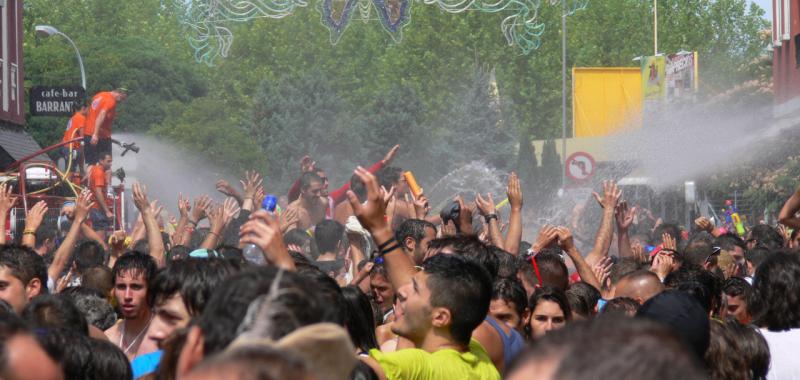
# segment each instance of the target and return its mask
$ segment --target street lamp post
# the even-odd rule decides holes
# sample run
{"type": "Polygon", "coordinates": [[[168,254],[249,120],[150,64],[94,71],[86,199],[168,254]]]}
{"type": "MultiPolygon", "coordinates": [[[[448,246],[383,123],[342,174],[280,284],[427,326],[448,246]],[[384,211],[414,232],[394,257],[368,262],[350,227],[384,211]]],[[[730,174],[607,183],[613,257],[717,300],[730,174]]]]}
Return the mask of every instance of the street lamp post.
{"type": "Polygon", "coordinates": [[[79,65],[81,74],[81,79],[82,87],[85,91],[87,87],[86,82],[86,77],[83,62],[78,48],[72,39],[54,27],[47,25],[37,25],[35,28],[36,35],[40,37],[45,38],[49,37],[53,35],[58,35],[64,37],[72,46],[75,50],[79,65]]]}

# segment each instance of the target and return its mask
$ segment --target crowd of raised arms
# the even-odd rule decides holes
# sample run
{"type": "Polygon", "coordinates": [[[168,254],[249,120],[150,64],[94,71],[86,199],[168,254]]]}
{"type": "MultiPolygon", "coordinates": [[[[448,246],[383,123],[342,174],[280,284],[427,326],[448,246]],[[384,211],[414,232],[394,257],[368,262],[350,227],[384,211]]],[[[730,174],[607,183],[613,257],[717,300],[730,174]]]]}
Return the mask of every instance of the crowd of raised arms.
{"type": "MultiPolygon", "coordinates": [[[[148,194],[146,184],[133,183],[130,191],[139,216],[130,231],[114,231],[105,218],[110,213],[103,198],[112,155],[100,152],[86,191],[62,207],[57,225],[43,223],[47,207],[42,201],[29,208],[18,242],[0,234],[0,379],[9,379],[469,379],[800,379],[800,236],[800,192],[785,203],[778,226],[754,225],[741,236],[700,217],[689,227],[648,219],[648,211],[626,202],[624,193],[613,181],[605,181],[589,201],[599,203],[603,214],[591,228],[595,240],[584,245],[572,236],[579,224],[535,226],[523,220],[523,189],[515,173],[508,175],[507,194],[477,194],[473,203],[457,197],[448,212],[432,212],[424,193],[410,191],[401,169],[390,166],[400,146],[395,146],[383,159],[367,167],[357,167],[347,185],[329,191],[327,174],[309,156],[302,159],[297,180],[274,209],[261,207],[266,194],[288,184],[266,184],[257,172],[248,172],[238,185],[219,180],[217,203],[208,194],[192,200],[174,193],[179,205],[174,218],[148,194]],[[507,211],[498,215],[494,199],[507,196],[507,211]],[[522,241],[523,230],[538,228],[531,242],[522,241]]],[[[20,202],[7,185],[0,185],[0,221],[3,232],[10,209],[20,202]]],[[[581,208],[575,208],[573,220],[582,219],[581,208]]]]}

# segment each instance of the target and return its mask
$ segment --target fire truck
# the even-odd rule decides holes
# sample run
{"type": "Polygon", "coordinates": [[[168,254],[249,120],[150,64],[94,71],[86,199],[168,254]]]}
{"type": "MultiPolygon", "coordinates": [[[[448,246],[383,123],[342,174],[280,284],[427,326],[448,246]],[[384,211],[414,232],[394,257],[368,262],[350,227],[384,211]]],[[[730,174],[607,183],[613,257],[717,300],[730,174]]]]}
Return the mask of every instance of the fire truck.
{"type": "MultiPolygon", "coordinates": [[[[46,158],[46,154],[52,151],[60,150],[62,146],[68,146],[74,142],[80,142],[82,138],[72,140],[53,145],[26,156],[5,167],[0,174],[0,183],[9,185],[18,199],[6,218],[6,239],[20,239],[24,229],[25,217],[29,209],[41,200],[47,203],[48,210],[42,225],[57,229],[61,227],[60,220],[64,220],[64,207],[67,202],[73,201],[88,184],[81,165],[74,165],[69,159],[64,167],[60,167],[54,162],[46,158]]],[[[126,198],[124,182],[126,173],[120,168],[112,173],[119,181],[118,185],[109,187],[106,202],[113,215],[109,230],[125,229],[127,218],[125,210],[126,198]]],[[[111,140],[123,148],[122,156],[129,151],[139,152],[139,148],[134,144],[111,140]]],[[[68,157],[76,156],[70,151],[68,157]]]]}

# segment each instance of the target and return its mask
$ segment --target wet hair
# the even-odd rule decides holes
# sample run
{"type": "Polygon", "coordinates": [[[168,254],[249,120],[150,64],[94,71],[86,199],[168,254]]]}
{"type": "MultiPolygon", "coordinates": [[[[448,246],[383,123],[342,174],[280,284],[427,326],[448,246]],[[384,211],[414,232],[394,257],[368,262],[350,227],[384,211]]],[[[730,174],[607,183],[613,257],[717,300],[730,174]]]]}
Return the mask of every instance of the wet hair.
{"type": "Polygon", "coordinates": [[[342,288],[344,316],[344,324],[355,347],[359,350],[366,353],[371,349],[379,348],[375,333],[376,323],[371,304],[368,297],[357,287],[350,285],[342,288]]]}
{"type": "Polygon", "coordinates": [[[605,306],[601,309],[601,316],[620,316],[631,317],[635,315],[641,305],[634,299],[629,297],[617,297],[606,302],[605,306]]]}
{"type": "Polygon", "coordinates": [[[436,232],[436,227],[434,224],[424,220],[416,219],[407,219],[396,228],[395,235],[396,240],[403,246],[406,238],[410,237],[418,244],[424,239],[426,232],[425,234],[426,227],[436,232]]]}
{"type": "Polygon", "coordinates": [[[90,268],[105,265],[106,259],[106,253],[102,246],[97,241],[91,240],[86,240],[77,245],[74,255],[74,261],[77,272],[82,274],[90,268]]]}
{"type": "Polygon", "coordinates": [[[469,343],[472,331],[482,323],[488,312],[492,293],[492,280],[487,270],[474,261],[466,259],[458,255],[447,255],[439,254],[425,260],[423,264],[425,274],[427,274],[426,284],[430,291],[430,306],[447,308],[450,312],[451,316],[450,332],[455,342],[465,345],[469,343]]]}
{"type": "Polygon", "coordinates": [[[315,260],[319,255],[318,249],[316,245],[315,239],[310,236],[307,232],[298,228],[287,231],[284,235],[284,243],[287,245],[296,245],[302,248],[308,243],[308,252],[299,252],[315,260]]]}
{"type": "Polygon", "coordinates": [[[57,236],[58,232],[54,225],[43,223],[37,230],[35,235],[36,237],[36,248],[39,248],[43,246],[45,242],[49,239],[55,243],[55,240],[57,236]]]}
{"type": "Polygon", "coordinates": [[[681,241],[681,229],[676,224],[670,223],[663,223],[654,229],[651,241],[652,245],[657,245],[662,243],[662,235],[665,233],[669,234],[673,239],[677,242],[681,241]]]}
{"type": "Polygon", "coordinates": [[[189,257],[191,250],[190,248],[184,245],[176,245],[171,247],[166,256],[171,260],[181,260],[189,257]]]}
{"type": "Polygon", "coordinates": [[[746,301],[752,292],[752,286],[744,279],[740,277],[732,277],[724,282],[723,289],[724,294],[733,297],[739,296],[743,296],[746,301]]]}
{"type": "Polygon", "coordinates": [[[499,266],[497,257],[493,254],[489,246],[478,239],[477,236],[469,235],[459,235],[433,239],[429,244],[429,250],[449,248],[456,254],[476,263],[488,271],[493,281],[497,276],[499,266]]]}
{"type": "Polygon", "coordinates": [[[322,301],[323,305],[320,316],[322,321],[331,322],[343,326],[344,324],[344,311],[342,295],[342,289],[335,280],[326,274],[319,270],[310,270],[302,273],[298,273],[309,285],[314,288],[316,293],[322,301]]]}
{"type": "Polygon", "coordinates": [[[621,279],[625,276],[640,269],[641,265],[634,259],[629,257],[623,257],[618,259],[611,268],[609,277],[612,285],[616,285],[619,281],[621,279]]]}
{"type": "Polygon", "coordinates": [[[307,379],[312,378],[312,371],[302,359],[285,350],[265,345],[242,345],[233,348],[202,362],[193,372],[202,372],[222,375],[226,378],[241,380],[282,379],[307,379]]]}
{"type": "Polygon", "coordinates": [[[384,187],[388,190],[393,186],[399,182],[403,172],[401,168],[390,166],[383,168],[376,173],[376,176],[380,186],[384,187]]]}
{"type": "Polygon", "coordinates": [[[773,331],[783,331],[800,327],[800,257],[795,253],[779,252],[771,255],[759,266],[755,273],[753,285],[753,293],[747,303],[748,309],[754,316],[755,324],[773,331]]]}
{"type": "Polygon", "coordinates": [[[493,287],[491,300],[502,300],[509,304],[513,303],[515,310],[519,316],[522,316],[527,305],[527,296],[524,288],[520,281],[515,278],[499,278],[494,282],[493,287]]]}
{"type": "Polygon", "coordinates": [[[205,259],[189,258],[184,260],[171,262],[163,269],[157,273],[148,289],[149,305],[155,305],[160,304],[176,294],[180,295],[188,313],[193,316],[201,313],[213,290],[227,277],[237,272],[239,268],[230,260],[211,258],[205,259]]]}
{"type": "Polygon", "coordinates": [[[126,272],[131,272],[131,276],[142,275],[143,278],[148,287],[152,282],[155,276],[157,270],[157,266],[154,259],[149,255],[136,251],[132,251],[124,254],[117,259],[112,269],[112,278],[115,284],[118,277],[126,272]]]}
{"type": "Polygon", "coordinates": [[[100,292],[95,289],[82,286],[70,287],[65,289],[59,294],[70,298],[89,324],[94,326],[101,330],[106,330],[115,324],[117,317],[112,305],[107,300],[107,295],[100,292]]]}
{"type": "Polygon", "coordinates": [[[566,295],[564,291],[559,288],[547,285],[537,288],[531,296],[528,302],[528,307],[532,314],[540,302],[545,301],[553,302],[557,304],[564,314],[565,321],[572,321],[572,310],[566,295]]]}
{"type": "Polygon", "coordinates": [[[738,354],[743,355],[750,375],[748,378],[756,380],[761,379],[766,379],[770,364],[771,356],[769,346],[763,335],[753,325],[743,325],[733,320],[729,320],[725,325],[726,329],[731,331],[733,337],[737,343],[739,350],[738,354]]]}
{"type": "Polygon", "coordinates": [[[716,275],[697,266],[687,265],[682,265],[679,269],[667,275],[664,281],[665,288],[670,289],[676,289],[688,293],[698,300],[708,313],[721,305],[722,279],[716,275]]]}
{"type": "Polygon", "coordinates": [[[585,310],[573,310],[580,315],[587,317],[594,313],[596,307],[601,295],[597,289],[587,283],[582,281],[571,284],[565,293],[570,301],[570,306],[577,305],[577,302],[573,303],[572,299],[578,299],[582,305],[581,309],[585,308],[585,310]]]}
{"type": "Polygon", "coordinates": [[[309,188],[313,182],[323,183],[322,179],[317,173],[311,172],[306,172],[301,175],[300,180],[301,190],[305,190],[309,188]]]}
{"type": "Polygon", "coordinates": [[[109,295],[113,287],[114,279],[111,274],[111,270],[106,266],[98,266],[87,269],[81,276],[81,284],[83,287],[95,289],[104,295],[109,295]]]}
{"type": "Polygon", "coordinates": [[[750,379],[747,363],[743,354],[732,331],[726,328],[726,323],[718,320],[710,320],[710,336],[709,345],[704,357],[706,365],[709,370],[711,379],[738,379],[745,380],[750,379]]]}
{"type": "Polygon", "coordinates": [[[98,339],[90,339],[89,342],[92,354],[91,357],[91,370],[86,379],[90,380],[121,379],[133,379],[133,374],[131,365],[128,359],[121,349],[114,344],[106,340],[98,339]]]}
{"type": "Polygon", "coordinates": [[[45,294],[34,297],[26,306],[20,315],[31,324],[35,328],[49,329],[62,328],[88,336],[89,332],[87,320],[69,297],[59,294],[45,294]]]}
{"type": "Polygon", "coordinates": [[[757,247],[745,251],[745,259],[751,263],[753,268],[757,268],[773,253],[769,249],[762,247],[757,247]]]}
{"type": "Polygon", "coordinates": [[[747,249],[745,242],[739,237],[729,232],[730,233],[723,234],[717,237],[714,242],[714,246],[719,246],[722,250],[733,251],[737,247],[741,248],[745,252],[747,249]]]}
{"type": "Polygon", "coordinates": [[[316,225],[314,234],[315,234],[314,238],[317,246],[320,252],[336,252],[343,239],[345,228],[341,223],[331,220],[325,220],[316,225]]]}
{"type": "Polygon", "coordinates": [[[379,380],[379,378],[372,368],[367,364],[361,360],[357,360],[356,366],[350,376],[350,380],[379,380]]]}
{"type": "Polygon", "coordinates": [[[274,331],[269,332],[273,339],[278,339],[292,331],[297,327],[319,322],[326,313],[326,306],[315,285],[305,277],[273,267],[251,267],[227,278],[214,289],[204,309],[195,322],[203,331],[204,345],[204,354],[208,356],[223,350],[236,336],[239,328],[252,303],[262,295],[261,302],[267,301],[276,311],[274,318],[283,317],[287,318],[274,324],[274,331]]]}
{"type": "Polygon", "coordinates": [[[757,243],[757,246],[766,248],[772,250],[783,248],[784,242],[783,238],[777,230],[771,226],[764,224],[759,224],[750,229],[750,239],[754,239],[757,243]]]}
{"type": "Polygon", "coordinates": [[[319,270],[315,264],[304,255],[301,252],[291,251],[288,251],[290,256],[294,262],[296,271],[296,273],[300,274],[312,270],[317,271],[319,270]]]}
{"type": "Polygon", "coordinates": [[[507,277],[512,277],[516,278],[516,275],[519,269],[517,257],[513,255],[498,247],[494,246],[490,246],[490,248],[494,254],[498,259],[498,277],[502,278],[507,277]]]}
{"type": "Polygon", "coordinates": [[[5,267],[9,269],[12,276],[20,280],[24,286],[28,285],[32,279],[39,279],[41,285],[40,287],[42,295],[48,292],[47,286],[48,280],[47,270],[43,258],[29,248],[21,245],[5,245],[0,248],[0,267],[5,267]]]}
{"type": "Polygon", "coordinates": [[[220,245],[216,250],[219,255],[219,257],[225,260],[238,267],[243,266],[246,262],[241,249],[237,247],[229,245],[220,245]]]}
{"type": "Polygon", "coordinates": [[[92,371],[91,365],[93,353],[88,335],[67,329],[61,328],[45,329],[38,330],[35,336],[44,349],[54,360],[60,364],[63,370],[65,380],[82,380],[87,379],[92,371]]]}
{"type": "Polygon", "coordinates": [[[528,256],[519,258],[519,267],[525,279],[535,285],[547,285],[557,287],[563,291],[567,289],[569,282],[568,271],[560,255],[554,250],[544,250],[533,257],[539,269],[539,273],[541,277],[541,284],[537,277],[532,263],[532,259],[528,256]]]}
{"type": "Polygon", "coordinates": [[[693,265],[702,266],[711,256],[714,251],[710,243],[696,242],[698,243],[692,243],[687,246],[684,251],[684,255],[685,261],[693,265]]]}
{"type": "Polygon", "coordinates": [[[673,332],[659,324],[646,320],[627,318],[601,318],[590,321],[577,322],[566,328],[551,331],[517,357],[506,370],[506,375],[511,375],[533,363],[540,363],[554,366],[551,377],[555,379],[576,380],[588,380],[612,378],[625,380],[659,378],[669,379],[698,380],[706,378],[705,374],[689,354],[673,332]]]}

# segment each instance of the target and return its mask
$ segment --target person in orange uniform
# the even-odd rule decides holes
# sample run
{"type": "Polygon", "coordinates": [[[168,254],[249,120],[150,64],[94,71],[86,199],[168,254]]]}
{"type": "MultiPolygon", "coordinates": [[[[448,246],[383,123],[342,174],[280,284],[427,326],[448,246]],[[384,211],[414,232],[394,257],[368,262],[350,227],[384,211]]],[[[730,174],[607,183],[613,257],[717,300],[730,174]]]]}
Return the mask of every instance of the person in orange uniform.
{"type": "Polygon", "coordinates": [[[95,203],[94,207],[90,210],[90,218],[92,222],[92,228],[100,234],[101,238],[105,239],[106,230],[111,226],[113,215],[106,202],[106,196],[108,184],[108,178],[107,173],[111,170],[112,160],[111,152],[102,152],[100,155],[100,161],[89,169],[89,187],[94,197],[95,203]]]}
{"type": "MultiPolygon", "coordinates": [[[[69,120],[63,137],[61,142],[66,142],[82,136],[88,109],[85,104],[75,104],[75,112],[69,120]]],[[[67,170],[66,166],[70,158],[70,149],[72,150],[73,168],[75,168],[78,163],[77,156],[80,149],[81,142],[76,142],[62,146],[61,151],[65,161],[64,166],[67,170]]]]}
{"type": "Polygon", "coordinates": [[[123,88],[119,88],[114,90],[97,93],[93,98],[89,108],[85,126],[83,133],[84,137],[84,154],[87,165],[96,163],[100,158],[99,152],[111,152],[111,128],[116,115],[116,109],[117,103],[125,100],[127,96],[127,90],[123,88]]]}

